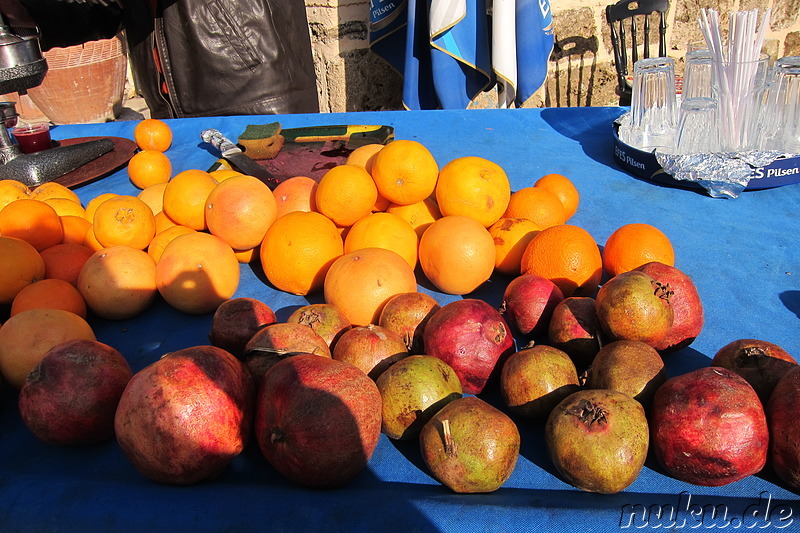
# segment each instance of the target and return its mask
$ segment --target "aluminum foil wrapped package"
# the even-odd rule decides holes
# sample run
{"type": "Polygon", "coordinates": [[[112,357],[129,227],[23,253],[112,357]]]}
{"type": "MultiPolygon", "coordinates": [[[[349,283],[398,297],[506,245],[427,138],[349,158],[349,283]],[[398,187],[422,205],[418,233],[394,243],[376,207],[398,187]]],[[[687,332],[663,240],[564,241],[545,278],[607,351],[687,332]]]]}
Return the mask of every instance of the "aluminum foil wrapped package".
{"type": "Polygon", "coordinates": [[[777,159],[789,155],[776,151],[754,151],[727,153],[670,154],[656,150],[655,157],[666,173],[670,174],[675,180],[695,182],[704,188],[712,197],[723,198],[736,198],[748,185],[753,176],[754,169],[767,166],[777,159]]]}

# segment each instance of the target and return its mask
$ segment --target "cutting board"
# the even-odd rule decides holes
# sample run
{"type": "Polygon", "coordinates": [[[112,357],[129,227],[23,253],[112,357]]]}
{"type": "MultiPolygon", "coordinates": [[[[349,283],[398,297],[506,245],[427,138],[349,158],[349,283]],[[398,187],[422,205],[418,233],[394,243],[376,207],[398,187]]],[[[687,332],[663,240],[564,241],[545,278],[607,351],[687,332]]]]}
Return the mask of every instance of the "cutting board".
{"type": "MultiPolygon", "coordinates": [[[[257,163],[268,171],[280,181],[296,176],[306,176],[318,181],[328,170],[345,162],[350,153],[360,146],[368,144],[385,144],[394,139],[394,130],[391,126],[369,125],[333,125],[283,129],[280,134],[284,136],[284,144],[277,156],[272,159],[255,159],[257,163]]],[[[210,170],[220,167],[222,163],[218,162],[210,170]]]]}
{"type": "Polygon", "coordinates": [[[129,139],[118,137],[83,137],[60,140],[55,142],[55,146],[67,146],[98,139],[106,138],[112,141],[114,148],[110,151],[78,168],[53,180],[69,188],[75,188],[102,178],[116,171],[126,165],[137,149],[135,142],[129,139]]]}

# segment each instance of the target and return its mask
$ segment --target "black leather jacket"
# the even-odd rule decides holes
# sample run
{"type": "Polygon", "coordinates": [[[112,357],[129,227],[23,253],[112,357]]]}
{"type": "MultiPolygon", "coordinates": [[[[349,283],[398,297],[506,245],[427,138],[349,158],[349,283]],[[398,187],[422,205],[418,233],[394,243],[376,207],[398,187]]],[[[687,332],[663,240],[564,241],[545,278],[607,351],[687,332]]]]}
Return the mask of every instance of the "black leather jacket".
{"type": "Polygon", "coordinates": [[[43,48],[68,45],[113,35],[121,29],[125,30],[136,88],[143,96],[154,118],[167,118],[222,115],[303,113],[319,111],[315,74],[304,0],[85,0],[81,3],[55,0],[20,0],[40,28],[43,48]],[[70,12],[68,24],[62,12],[70,12]]]}

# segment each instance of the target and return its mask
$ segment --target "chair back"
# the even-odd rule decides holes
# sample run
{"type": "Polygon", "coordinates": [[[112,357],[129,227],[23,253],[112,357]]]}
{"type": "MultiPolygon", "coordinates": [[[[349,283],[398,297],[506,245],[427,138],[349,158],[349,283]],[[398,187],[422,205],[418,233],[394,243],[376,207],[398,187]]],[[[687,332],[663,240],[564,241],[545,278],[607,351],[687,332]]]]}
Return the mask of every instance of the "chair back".
{"type": "Polygon", "coordinates": [[[620,105],[630,105],[632,89],[628,78],[633,65],[639,58],[639,47],[642,46],[642,58],[666,56],[666,16],[669,6],[669,0],[621,0],[616,3],[606,7],[606,17],[611,33],[611,39],[618,82],[618,91],[620,98],[620,105]],[[658,56],[652,55],[651,50],[651,18],[655,19],[657,14],[658,29],[658,56]],[[638,34],[641,22],[642,35],[638,34]],[[628,52],[630,48],[630,64],[628,52]]]}

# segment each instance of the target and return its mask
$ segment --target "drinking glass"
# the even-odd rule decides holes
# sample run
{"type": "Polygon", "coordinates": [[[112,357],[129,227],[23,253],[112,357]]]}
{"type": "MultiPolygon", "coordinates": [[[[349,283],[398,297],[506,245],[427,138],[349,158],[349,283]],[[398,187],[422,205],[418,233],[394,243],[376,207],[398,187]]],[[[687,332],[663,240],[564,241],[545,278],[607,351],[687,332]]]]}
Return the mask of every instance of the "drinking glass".
{"type": "Polygon", "coordinates": [[[631,111],[631,128],[636,146],[646,151],[671,149],[676,125],[677,113],[674,59],[666,57],[658,57],[638,60],[634,65],[631,111]]]}
{"type": "Polygon", "coordinates": [[[694,40],[687,43],[686,49],[687,55],[692,52],[697,51],[704,50],[708,50],[708,46],[705,40],[703,39],[701,40],[694,40]]]}
{"type": "Polygon", "coordinates": [[[770,77],[770,85],[764,113],[764,121],[765,125],[762,148],[768,150],[780,150],[792,153],[800,153],[800,56],[787,56],[776,61],[770,77]]]}
{"type": "Polygon", "coordinates": [[[712,97],[711,72],[712,67],[711,54],[708,49],[691,51],[686,55],[684,72],[683,89],[682,94],[683,98],[712,97]]]}
{"type": "Polygon", "coordinates": [[[712,94],[718,103],[720,119],[720,136],[721,150],[727,152],[737,152],[759,149],[765,124],[762,115],[767,85],[770,57],[763,53],[758,60],[745,61],[712,59],[712,94]]]}
{"type": "Polygon", "coordinates": [[[685,98],[681,103],[680,112],[675,141],[674,154],[709,153],[718,152],[720,147],[718,102],[712,98],[706,97],[685,98]]]}

